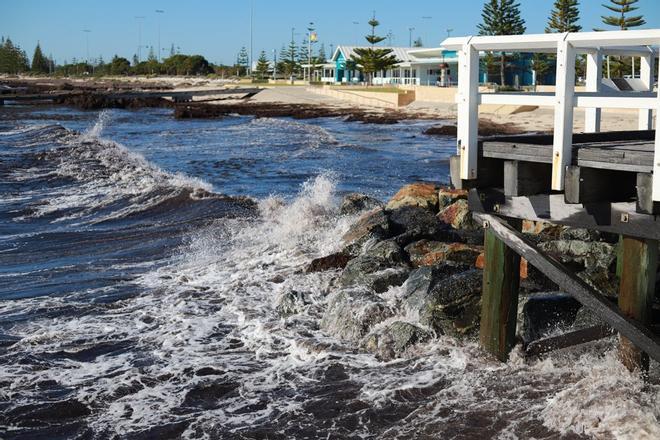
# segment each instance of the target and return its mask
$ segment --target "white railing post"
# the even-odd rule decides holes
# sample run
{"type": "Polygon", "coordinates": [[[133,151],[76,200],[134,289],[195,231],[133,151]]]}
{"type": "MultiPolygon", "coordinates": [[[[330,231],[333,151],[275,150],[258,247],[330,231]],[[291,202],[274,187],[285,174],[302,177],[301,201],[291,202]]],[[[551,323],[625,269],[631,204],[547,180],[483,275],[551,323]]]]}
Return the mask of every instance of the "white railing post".
{"type": "Polygon", "coordinates": [[[479,53],[468,41],[463,46],[459,54],[458,105],[457,138],[457,153],[460,157],[460,179],[477,179],[478,133],[478,119],[479,53]]]}
{"type": "MultiPolygon", "coordinates": [[[[660,202],[660,86],[657,93],[656,119],[655,143],[654,150],[653,176],[652,193],[652,198],[654,202],[660,202]]],[[[660,63],[658,63],[658,73],[660,76],[660,63]]]]}
{"type": "MultiPolygon", "coordinates": [[[[600,92],[602,87],[602,53],[598,50],[587,54],[586,90],[588,92],[600,92]]],[[[585,132],[590,133],[600,132],[601,118],[601,108],[585,108],[585,132]]]]}
{"type": "Polygon", "coordinates": [[[566,167],[571,164],[574,99],[575,75],[575,62],[576,52],[572,45],[564,38],[558,45],[557,51],[556,96],[554,122],[554,129],[552,171],[552,189],[560,191],[564,189],[564,178],[566,167]]]}
{"type": "MultiPolygon", "coordinates": [[[[653,66],[655,57],[652,51],[650,54],[640,58],[640,79],[644,85],[645,89],[651,91],[653,90],[654,74],[654,70],[653,66]]],[[[641,130],[649,130],[653,129],[652,110],[648,109],[639,109],[639,123],[638,128],[641,130]]]]}

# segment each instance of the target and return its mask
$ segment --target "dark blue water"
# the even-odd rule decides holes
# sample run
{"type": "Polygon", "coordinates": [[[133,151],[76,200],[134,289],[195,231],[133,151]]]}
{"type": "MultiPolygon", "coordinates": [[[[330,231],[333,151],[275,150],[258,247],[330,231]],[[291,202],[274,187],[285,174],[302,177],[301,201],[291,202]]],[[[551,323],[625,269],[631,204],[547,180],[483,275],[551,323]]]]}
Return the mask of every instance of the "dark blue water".
{"type": "MultiPolygon", "coordinates": [[[[311,259],[341,249],[341,236],[356,218],[338,215],[338,203],[345,192],[360,191],[386,199],[403,184],[416,180],[447,181],[448,161],[456,140],[422,135],[429,122],[406,122],[390,126],[350,123],[337,119],[304,120],[235,118],[175,121],[168,110],[85,112],[62,108],[0,107],[0,438],[222,438],[458,438],[656,438],[660,436],[658,388],[628,373],[615,358],[613,339],[541,360],[525,361],[515,353],[506,365],[487,359],[473,342],[441,337],[420,345],[400,359],[386,363],[326,335],[318,325],[334,287],[331,273],[307,274],[302,270],[311,259]],[[277,299],[293,292],[306,298],[303,309],[284,318],[277,311],[277,299]]],[[[401,291],[394,287],[383,295],[393,304],[400,300],[401,291]]]]}

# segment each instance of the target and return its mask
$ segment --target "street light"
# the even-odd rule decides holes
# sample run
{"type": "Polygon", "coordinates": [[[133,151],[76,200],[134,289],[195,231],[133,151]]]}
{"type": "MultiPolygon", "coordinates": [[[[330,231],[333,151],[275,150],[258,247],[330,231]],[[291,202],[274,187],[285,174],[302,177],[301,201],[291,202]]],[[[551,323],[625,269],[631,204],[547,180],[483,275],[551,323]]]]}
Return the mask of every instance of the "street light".
{"type": "Polygon", "coordinates": [[[308,57],[307,76],[307,80],[311,82],[311,57],[312,49],[311,51],[312,39],[312,34],[315,29],[314,27],[314,23],[310,21],[308,28],[307,27],[308,33],[308,57]]]}
{"type": "Polygon", "coordinates": [[[409,47],[412,47],[412,34],[415,29],[414,27],[409,27],[409,47]]]}
{"type": "Polygon", "coordinates": [[[451,31],[452,33],[454,29],[450,28],[446,29],[448,39],[451,35],[451,31]]]}
{"type": "Polygon", "coordinates": [[[250,4],[250,47],[249,64],[248,62],[249,68],[249,72],[250,76],[252,74],[253,52],[253,1],[251,1],[250,4]]]}
{"type": "Polygon", "coordinates": [[[142,48],[141,42],[141,38],[142,20],[146,17],[144,16],[135,16],[135,19],[138,20],[138,52],[137,54],[138,58],[138,62],[141,62],[141,46],[142,48]]]}
{"type": "MultiPolygon", "coordinates": [[[[424,28],[424,40],[428,43],[429,40],[427,30],[428,30],[428,26],[425,25],[424,28]]],[[[421,16],[422,20],[426,20],[429,21],[434,17],[428,16],[421,16]]]]}
{"type": "MultiPolygon", "coordinates": [[[[161,40],[160,21],[160,17],[158,20],[158,62],[160,62],[161,44],[161,40]]],[[[164,14],[165,11],[160,9],[156,9],[155,12],[158,14],[164,14]]]]}

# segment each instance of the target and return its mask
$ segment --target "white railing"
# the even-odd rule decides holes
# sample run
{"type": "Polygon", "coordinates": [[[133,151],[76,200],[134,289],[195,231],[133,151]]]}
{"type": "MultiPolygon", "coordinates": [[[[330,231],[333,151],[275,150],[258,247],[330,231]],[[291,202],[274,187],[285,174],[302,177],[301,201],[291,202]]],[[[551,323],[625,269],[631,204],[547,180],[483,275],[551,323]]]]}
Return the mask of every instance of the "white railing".
{"type": "MultiPolygon", "coordinates": [[[[573,108],[585,108],[585,131],[590,132],[600,132],[601,108],[626,108],[639,109],[639,129],[652,130],[652,111],[656,109],[656,127],[660,127],[658,116],[660,112],[660,93],[653,93],[654,71],[654,60],[658,50],[652,46],[660,44],[660,29],[647,30],[502,36],[455,37],[446,39],[442,44],[445,49],[458,51],[459,57],[457,149],[461,159],[460,178],[468,180],[477,178],[478,143],[478,104],[504,104],[550,106],[554,107],[554,131],[552,173],[552,190],[563,190],[566,167],[572,163],[573,108]],[[557,57],[555,93],[479,93],[479,53],[484,51],[536,53],[555,53],[557,57]],[[620,55],[641,57],[640,79],[647,92],[606,92],[602,90],[602,67],[603,57],[609,55],[620,55]],[[577,54],[586,54],[587,60],[586,92],[575,93],[575,62],[577,54]]],[[[653,201],[660,201],[660,130],[656,130],[653,170],[653,201]]]]}

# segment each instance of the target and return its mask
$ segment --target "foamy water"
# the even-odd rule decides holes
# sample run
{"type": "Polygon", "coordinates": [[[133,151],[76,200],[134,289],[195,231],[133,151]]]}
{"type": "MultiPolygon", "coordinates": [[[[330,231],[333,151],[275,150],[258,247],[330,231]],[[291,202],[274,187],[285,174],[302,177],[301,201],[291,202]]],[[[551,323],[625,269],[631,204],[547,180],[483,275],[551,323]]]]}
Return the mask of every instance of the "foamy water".
{"type": "MultiPolygon", "coordinates": [[[[524,360],[516,350],[505,365],[488,358],[473,341],[460,341],[444,336],[412,348],[401,358],[387,363],[327,335],[318,325],[334,289],[331,273],[304,273],[303,269],[312,258],[341,249],[340,238],[355,218],[337,214],[343,173],[326,169],[302,181],[294,192],[255,197],[256,205],[214,196],[190,197],[196,190],[223,191],[190,175],[158,165],[103,133],[114,124],[112,115],[81,135],[57,128],[43,128],[12,132],[12,145],[0,142],[0,149],[21,166],[0,169],[2,192],[13,197],[0,219],[15,234],[42,228],[39,238],[0,240],[0,299],[0,337],[14,337],[14,343],[0,347],[0,422],[6,434],[29,438],[57,427],[59,437],[110,436],[209,438],[570,438],[660,438],[660,393],[657,364],[653,363],[649,384],[624,369],[615,357],[615,337],[556,353],[542,360],[524,360]],[[297,313],[284,318],[276,310],[278,298],[293,291],[302,299],[297,313]],[[33,295],[8,296],[27,284],[33,295]],[[48,424],[29,423],[31,411],[48,424]],[[65,417],[58,405],[63,402],[74,415],[65,417]],[[52,283],[68,288],[45,289],[52,283]],[[29,197],[18,196],[26,186],[29,197]]],[[[393,307],[401,298],[401,288],[393,288],[383,295],[393,307]]],[[[308,136],[298,121],[290,127],[293,139],[308,136]]],[[[262,131],[269,120],[245,123],[262,131]]],[[[274,120],[273,130],[288,130],[286,122],[274,120]]],[[[337,137],[333,139],[314,148],[336,148],[337,137]]],[[[217,133],[210,130],[210,143],[217,142],[217,133]]],[[[414,315],[394,318],[415,321],[414,315]]]]}

